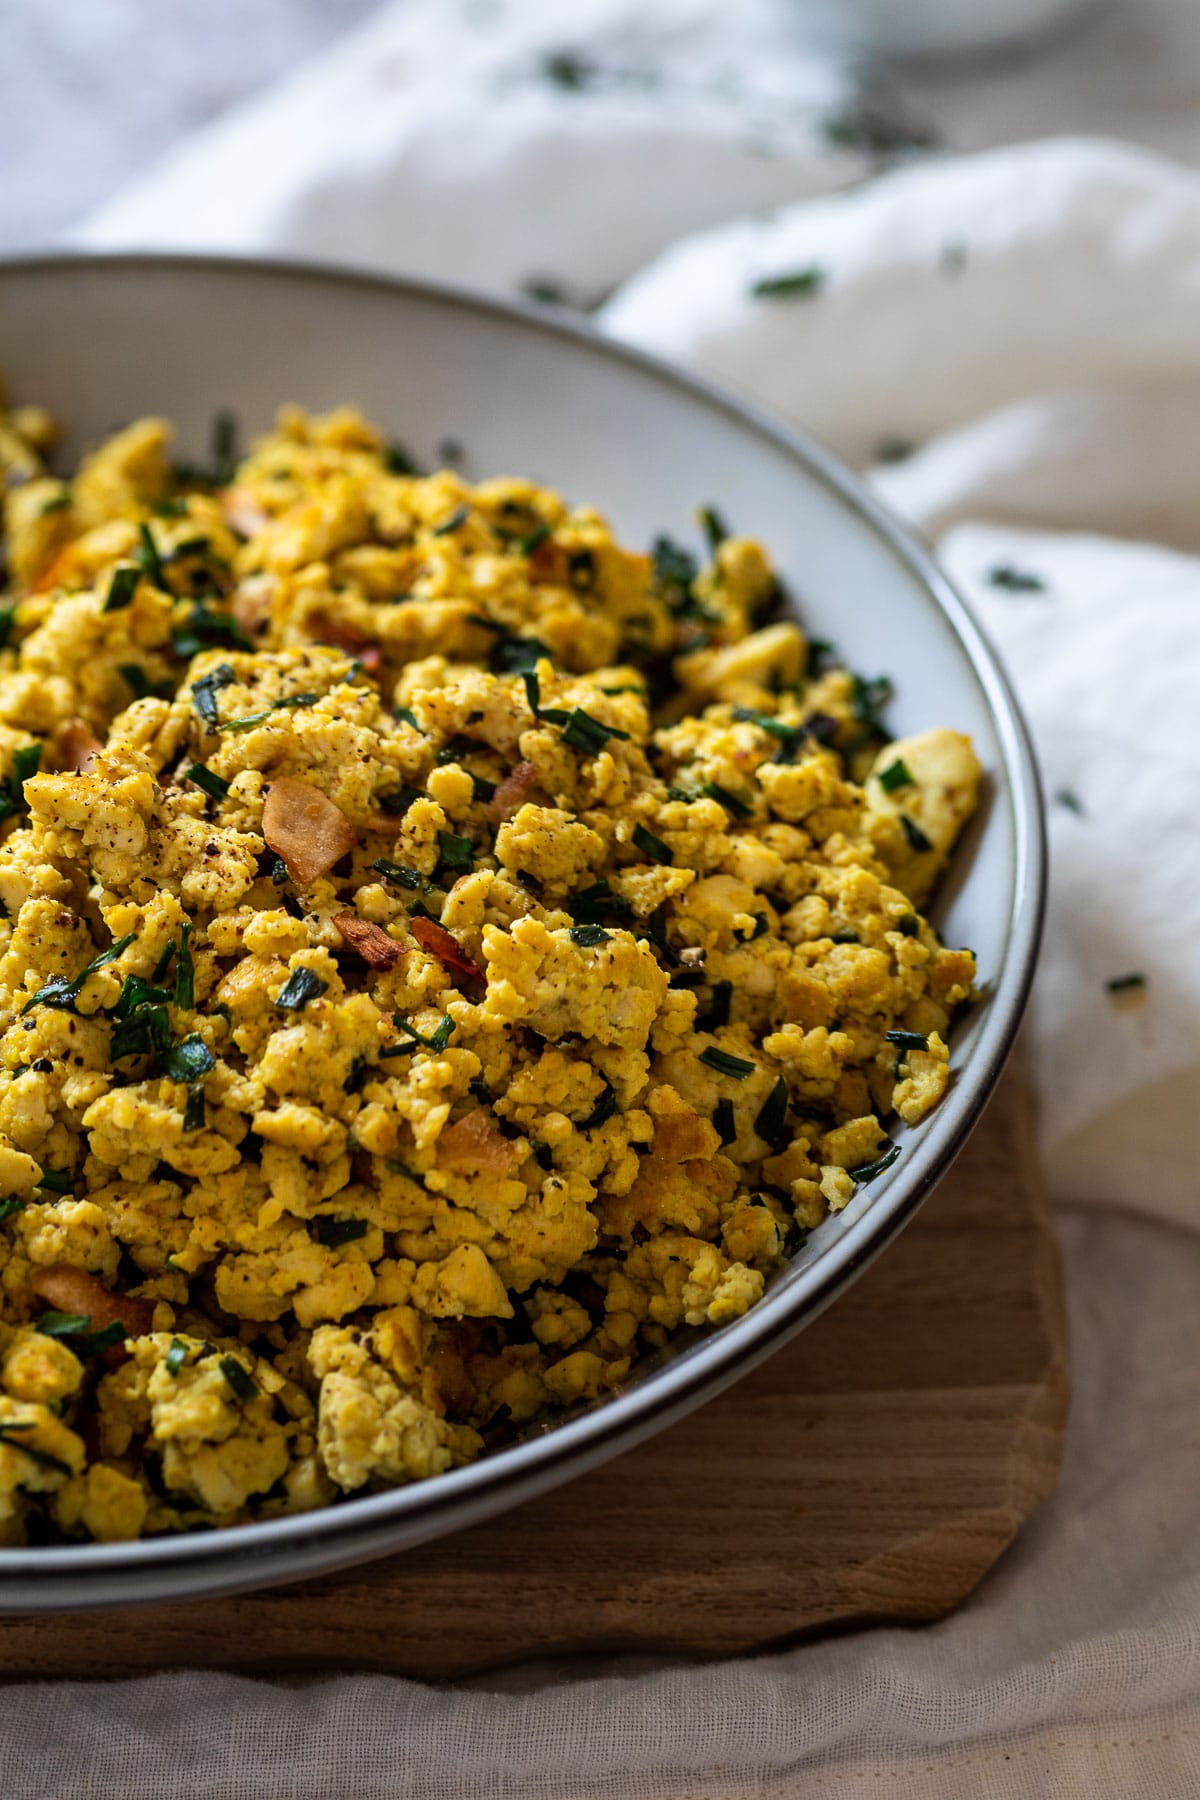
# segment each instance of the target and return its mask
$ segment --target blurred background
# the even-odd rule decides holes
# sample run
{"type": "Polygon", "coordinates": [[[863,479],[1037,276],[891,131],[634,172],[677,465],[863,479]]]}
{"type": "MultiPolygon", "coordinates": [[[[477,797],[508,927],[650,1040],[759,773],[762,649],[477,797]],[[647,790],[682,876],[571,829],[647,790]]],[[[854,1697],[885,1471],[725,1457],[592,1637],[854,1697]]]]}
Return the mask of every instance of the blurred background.
{"type": "MultiPolygon", "coordinates": [[[[542,5],[536,0],[396,0],[384,10],[373,0],[5,0],[0,24],[0,250],[44,245],[156,166],[178,144],[329,52],[378,11],[409,15],[417,51],[423,35],[432,59],[451,50],[457,32],[490,45],[493,59],[511,41],[516,64],[537,37],[545,59],[558,55],[559,98],[586,93],[586,71],[572,88],[572,54],[588,38],[595,7],[542,5]]],[[[785,37],[797,94],[811,93],[820,75],[800,68],[807,54],[845,76],[885,117],[876,147],[887,149],[888,126],[899,119],[906,134],[960,151],[1054,133],[1112,133],[1192,159],[1200,152],[1200,9],[1195,0],[783,0],[682,8],[670,0],[648,0],[628,16],[641,27],[647,64],[661,73],[689,64],[691,35],[713,39],[712,74],[729,82],[746,74],[743,56],[725,57],[747,19],[750,50],[766,17],[775,38],[785,37]]],[[[746,126],[764,163],[772,156],[770,123],[749,106],[746,126]]],[[[421,106],[422,94],[394,74],[396,108],[421,106]]],[[[355,120],[333,114],[325,122],[330,138],[355,132],[355,120]]],[[[439,87],[453,89],[456,73],[442,69],[439,87]]],[[[475,76],[464,66],[460,91],[469,92],[475,76]]]]}

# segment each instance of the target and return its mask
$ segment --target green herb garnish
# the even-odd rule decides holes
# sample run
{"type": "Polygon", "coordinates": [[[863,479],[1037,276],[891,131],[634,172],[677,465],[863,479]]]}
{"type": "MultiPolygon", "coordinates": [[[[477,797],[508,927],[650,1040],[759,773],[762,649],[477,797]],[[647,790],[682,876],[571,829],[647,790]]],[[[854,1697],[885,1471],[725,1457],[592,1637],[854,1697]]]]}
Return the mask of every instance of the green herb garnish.
{"type": "Polygon", "coordinates": [[[722,1098],[717,1104],[714,1110],[712,1122],[719,1135],[721,1146],[724,1147],[733,1142],[737,1135],[733,1104],[730,1098],[722,1098]]]}
{"type": "Polygon", "coordinates": [[[474,858],[473,847],[469,839],[449,832],[438,831],[439,853],[439,865],[450,871],[460,873],[468,873],[474,868],[474,858]]]}
{"type": "Polygon", "coordinates": [[[1147,988],[1149,979],[1142,973],[1134,972],[1108,979],[1105,984],[1106,990],[1111,994],[1118,994],[1124,992],[1147,988]]]}
{"type": "Polygon", "coordinates": [[[17,608],[15,603],[0,606],[0,649],[8,646],[17,608]]]}
{"type": "Polygon", "coordinates": [[[1072,789],[1062,788],[1055,792],[1054,797],[1055,802],[1078,816],[1085,816],[1085,808],[1079,796],[1072,789]]]}
{"type": "Polygon", "coordinates": [[[184,921],[177,954],[175,992],[175,1004],[181,1011],[191,1010],[194,1006],[194,962],[189,943],[192,927],[191,921],[184,921]]]}
{"type": "Polygon", "coordinates": [[[901,1153],[902,1145],[893,1144],[877,1159],[846,1171],[859,1186],[872,1180],[892,1166],[901,1153]]]}
{"type": "Polygon", "coordinates": [[[101,611],[106,614],[125,609],[131,605],[143,573],[143,569],[131,564],[121,564],[114,568],[101,611]]]}
{"type": "Polygon", "coordinates": [[[705,1013],[695,1021],[697,1030],[711,1031],[728,1024],[732,991],[732,982],[726,980],[713,983],[711,989],[710,1005],[705,1013]]]}
{"type": "Polygon", "coordinates": [[[540,522],[529,535],[520,540],[517,546],[520,553],[527,558],[532,556],[551,535],[551,526],[545,522],[540,522]]]}
{"type": "Polygon", "coordinates": [[[54,1170],[43,1167],[40,1171],[38,1185],[48,1191],[64,1194],[71,1192],[73,1188],[73,1176],[71,1170],[54,1170]]]}
{"type": "Polygon", "coordinates": [[[664,841],[652,833],[639,821],[634,827],[632,834],[632,843],[657,864],[671,865],[673,859],[671,850],[664,841]]]}
{"type": "Polygon", "coordinates": [[[168,1078],[181,1083],[193,1082],[207,1075],[216,1066],[215,1059],[199,1034],[193,1033],[160,1054],[160,1062],[164,1073],[168,1078]]]}
{"type": "Polygon", "coordinates": [[[172,1377],[177,1377],[181,1368],[184,1366],[188,1352],[188,1346],[176,1336],[172,1340],[164,1359],[165,1368],[172,1377]]]}
{"type": "Polygon", "coordinates": [[[316,1238],[326,1248],[336,1248],[360,1238],[366,1234],[369,1228],[369,1222],[361,1219],[320,1216],[315,1221],[316,1238]]]}
{"type": "Polygon", "coordinates": [[[0,820],[6,819],[24,806],[24,783],[38,773],[42,749],[41,743],[19,748],[13,752],[11,773],[7,781],[0,785],[0,820]]]}
{"type": "Polygon", "coordinates": [[[302,965],[292,971],[275,1001],[276,1008],[300,1011],[312,1000],[325,992],[328,984],[310,968],[302,965]]]}
{"type": "Polygon", "coordinates": [[[442,536],[452,533],[468,520],[471,513],[471,507],[466,504],[462,504],[451,513],[448,517],[432,528],[432,535],[442,536]]]}
{"type": "Polygon", "coordinates": [[[1020,569],[1010,564],[997,564],[989,570],[986,577],[990,585],[1011,593],[1032,593],[1045,591],[1046,583],[1042,577],[1030,571],[1020,569]]]}
{"type": "MultiPolygon", "coordinates": [[[[417,1044],[440,1054],[446,1047],[456,1028],[455,1021],[445,1013],[432,1033],[424,1035],[399,1014],[393,1014],[393,1022],[398,1029],[404,1032],[417,1044]]],[[[379,1054],[390,1055],[407,1052],[411,1046],[406,1045],[386,1046],[379,1054]]]]}
{"type": "Polygon", "coordinates": [[[566,718],[562,728],[563,741],[588,755],[596,755],[600,753],[609,739],[629,740],[629,733],[602,723],[580,708],[575,707],[566,718]]]}
{"type": "Polygon", "coordinates": [[[258,1396],[259,1389],[257,1384],[241,1362],[231,1355],[222,1355],[219,1360],[220,1370],[238,1399],[244,1402],[250,1402],[258,1396]]]}
{"type": "Polygon", "coordinates": [[[751,805],[716,782],[709,781],[702,784],[699,790],[701,795],[717,800],[736,819],[746,819],[750,817],[753,809],[751,805]]]}
{"type": "Polygon", "coordinates": [[[269,706],[253,714],[226,721],[215,728],[221,732],[244,732],[269,719],[275,711],[309,706],[316,703],[321,696],[313,691],[274,700],[269,706]]]}
{"type": "Polygon", "coordinates": [[[707,505],[700,508],[698,515],[705,534],[710,553],[714,557],[721,543],[725,541],[729,534],[720,516],[712,506],[707,505]]]}
{"type": "Polygon", "coordinates": [[[885,1036],[886,1041],[904,1049],[913,1049],[928,1050],[928,1038],[927,1034],[899,1029],[894,1029],[886,1031],[885,1036]]]}
{"type": "Polygon", "coordinates": [[[206,1125],[206,1111],[204,1091],[201,1083],[197,1082],[188,1086],[183,1118],[182,1128],[185,1133],[204,1129],[206,1125]]]}
{"type": "Polygon", "coordinates": [[[21,1441],[20,1432],[37,1430],[37,1420],[7,1420],[0,1424],[0,1443],[21,1451],[36,1465],[69,1477],[74,1473],[69,1464],[57,1457],[21,1441]]]}
{"type": "Polygon", "coordinates": [[[144,668],[138,664],[120,664],[117,671],[126,682],[136,701],[154,695],[155,689],[144,668]]]}
{"type": "Polygon", "coordinates": [[[73,979],[54,978],[32,996],[20,1010],[23,1017],[39,1004],[62,1010],[73,1010],[74,1002],[89,976],[113,962],[135,941],[136,933],[131,932],[116,941],[106,950],[100,953],[73,979]]]}
{"type": "Polygon", "coordinates": [[[752,283],[750,291],[754,298],[787,298],[810,297],[818,291],[827,276],[825,270],[817,265],[809,265],[802,268],[772,276],[761,277],[752,283]]]}
{"type": "Polygon", "coordinates": [[[594,947],[604,942],[610,941],[611,934],[597,923],[585,923],[570,927],[568,935],[573,943],[582,947],[594,947]]]}
{"type": "Polygon", "coordinates": [[[387,446],[384,452],[384,462],[388,472],[397,475],[421,477],[425,472],[422,466],[403,443],[393,440],[387,446]]]}
{"type": "Polygon", "coordinates": [[[378,858],[371,864],[372,868],[385,876],[385,878],[413,891],[424,891],[431,885],[418,870],[398,864],[385,858],[378,858]]]}
{"type": "Polygon", "coordinates": [[[91,1323],[91,1315],[70,1313],[54,1310],[42,1314],[35,1323],[35,1329],[42,1335],[54,1338],[59,1338],[86,1333],[91,1323]]]}
{"type": "Polygon", "coordinates": [[[161,590],[170,592],[161,556],[149,525],[143,521],[138,525],[139,543],[138,549],[134,553],[134,559],[153,584],[161,590]]]}
{"type": "Polygon", "coordinates": [[[908,845],[914,853],[920,854],[930,851],[933,847],[931,841],[917,823],[906,814],[900,813],[899,818],[908,845]]]}
{"type": "Polygon", "coordinates": [[[914,785],[914,779],[903,759],[898,758],[878,774],[878,779],[885,792],[891,793],[902,787],[914,785]]]}
{"type": "Polygon", "coordinates": [[[614,1116],[618,1110],[617,1096],[611,1085],[606,1080],[601,1094],[591,1114],[582,1122],[580,1129],[585,1131],[597,1129],[614,1116]]]}
{"type": "Polygon", "coordinates": [[[714,1071],[741,1081],[754,1073],[756,1065],[752,1062],[736,1056],[715,1047],[710,1046],[701,1052],[698,1060],[714,1071]]]}
{"type": "Polygon", "coordinates": [[[780,1076],[755,1118],[755,1129],[758,1135],[769,1144],[775,1145],[785,1137],[787,1132],[786,1118],[789,1102],[789,1095],[786,1081],[780,1076]]]}
{"type": "Polygon", "coordinates": [[[221,802],[228,794],[231,785],[202,763],[194,763],[186,770],[185,778],[200,788],[216,801],[221,802]]]}

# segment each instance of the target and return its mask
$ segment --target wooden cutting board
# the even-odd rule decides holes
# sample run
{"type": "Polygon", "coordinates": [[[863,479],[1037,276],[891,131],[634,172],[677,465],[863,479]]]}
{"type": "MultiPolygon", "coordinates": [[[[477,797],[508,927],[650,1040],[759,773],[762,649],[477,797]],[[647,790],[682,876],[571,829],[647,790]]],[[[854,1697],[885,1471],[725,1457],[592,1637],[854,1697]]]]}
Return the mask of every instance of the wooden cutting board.
{"type": "Polygon", "coordinates": [[[682,1423],[573,1483],[491,1522],[407,1554],[324,1579],[231,1598],[95,1613],[5,1619],[0,1639],[0,1675],[107,1675],[195,1665],[258,1672],[356,1666],[435,1678],[526,1655],[606,1647],[732,1654],[814,1631],[870,1621],[924,1622],[945,1615],[968,1595],[1056,1483],[1068,1400],[1067,1354],[1057,1253],[1032,1152],[1028,1106],[1015,1076],[1008,1076],[953,1170],[906,1231],[847,1294],[771,1362],[682,1423]]]}

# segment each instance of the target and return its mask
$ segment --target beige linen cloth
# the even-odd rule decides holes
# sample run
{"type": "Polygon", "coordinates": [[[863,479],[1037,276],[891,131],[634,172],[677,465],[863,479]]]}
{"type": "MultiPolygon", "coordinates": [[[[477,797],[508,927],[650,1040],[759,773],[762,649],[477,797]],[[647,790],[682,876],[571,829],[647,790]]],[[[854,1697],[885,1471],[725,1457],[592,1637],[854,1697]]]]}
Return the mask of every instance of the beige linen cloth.
{"type": "Polygon", "coordinates": [[[275,1685],[198,1672],[116,1684],[49,1684],[0,1692],[0,1793],[26,1800],[374,1800],[492,1800],[766,1800],[777,1795],[1161,1800],[1200,1793],[1200,492],[1200,173],[1112,139],[1114,93],[1128,92],[1130,129],[1200,160],[1200,133],[1182,105],[1200,68],[1200,17],[1182,0],[1113,9],[1069,60],[1061,50],[1033,70],[912,91],[973,154],[915,151],[878,170],[879,118],[854,109],[844,73],[800,48],[787,1],[581,0],[572,7],[406,0],[383,10],[324,63],[220,124],[92,221],[81,236],[92,245],[228,247],[327,255],[511,291],[533,280],[593,300],[608,331],[703,369],[812,428],[872,474],[885,496],[931,537],[1003,651],[1034,727],[1049,795],[1053,876],[1045,958],[1026,1038],[1041,1107],[1042,1148],[1060,1213],[1077,1387],[1061,1490],[959,1614],[924,1631],[874,1630],[757,1659],[697,1667],[629,1659],[523,1667],[447,1689],[366,1676],[275,1685]],[[757,281],[816,271],[791,298],[756,297],[757,281]],[[1130,1002],[1106,983],[1136,973],[1147,985],[1130,1002]],[[1156,53],[1161,107],[1136,55],[1156,53]]]}

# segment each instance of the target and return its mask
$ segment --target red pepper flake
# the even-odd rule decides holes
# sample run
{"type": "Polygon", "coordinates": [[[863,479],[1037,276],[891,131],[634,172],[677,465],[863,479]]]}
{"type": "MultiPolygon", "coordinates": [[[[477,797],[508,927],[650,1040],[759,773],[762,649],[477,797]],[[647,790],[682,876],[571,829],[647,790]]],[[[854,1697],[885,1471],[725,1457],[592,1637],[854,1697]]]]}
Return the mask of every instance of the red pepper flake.
{"type": "Polygon", "coordinates": [[[448,972],[480,986],[486,985],[486,976],[476,963],[470,958],[453,935],[438,923],[428,918],[417,916],[409,921],[410,931],[422,949],[439,961],[448,972]]]}

